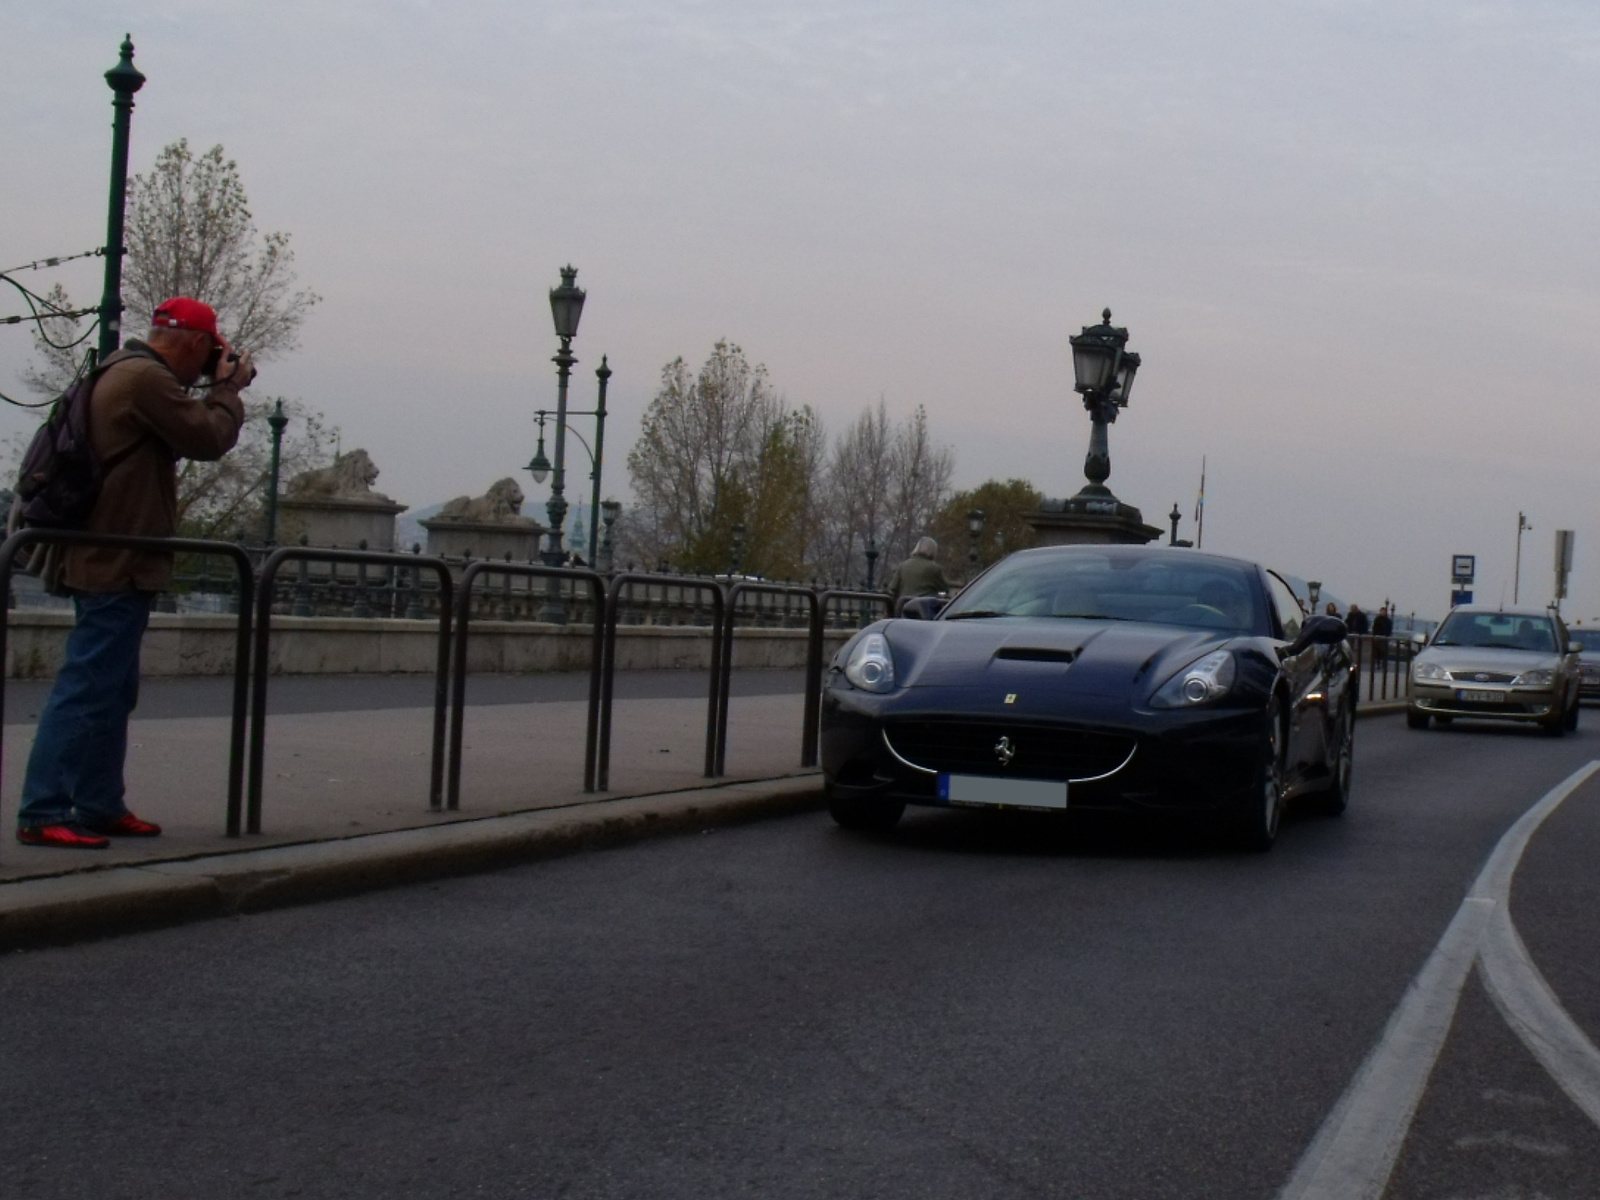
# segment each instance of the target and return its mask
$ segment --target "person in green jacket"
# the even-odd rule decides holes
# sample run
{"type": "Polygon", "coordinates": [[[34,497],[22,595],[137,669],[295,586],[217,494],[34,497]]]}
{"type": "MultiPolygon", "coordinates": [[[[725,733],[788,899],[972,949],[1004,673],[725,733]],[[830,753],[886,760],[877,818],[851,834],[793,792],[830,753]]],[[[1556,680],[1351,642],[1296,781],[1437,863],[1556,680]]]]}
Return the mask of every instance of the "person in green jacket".
{"type": "Polygon", "coordinates": [[[924,535],[918,542],[911,556],[896,567],[891,573],[886,585],[888,593],[894,600],[939,594],[949,591],[949,585],[942,569],[936,560],[938,550],[937,541],[924,535]]]}

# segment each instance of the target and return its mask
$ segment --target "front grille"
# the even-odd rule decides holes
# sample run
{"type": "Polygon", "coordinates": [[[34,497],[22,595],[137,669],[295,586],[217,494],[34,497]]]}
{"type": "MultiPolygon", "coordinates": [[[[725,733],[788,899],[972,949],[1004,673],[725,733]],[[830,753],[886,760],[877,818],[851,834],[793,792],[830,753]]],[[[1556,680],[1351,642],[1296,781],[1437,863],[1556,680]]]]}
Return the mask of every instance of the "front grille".
{"type": "Polygon", "coordinates": [[[1512,683],[1516,676],[1510,673],[1486,671],[1458,670],[1450,673],[1450,679],[1459,682],[1467,682],[1505,684],[1512,683]]]}
{"type": "Polygon", "coordinates": [[[909,762],[929,770],[951,773],[1012,776],[1018,778],[1054,780],[1082,780],[1110,774],[1127,761],[1136,744],[1132,736],[1056,727],[1031,726],[1016,722],[956,720],[895,721],[886,725],[885,735],[894,751],[909,762]],[[1003,737],[1009,739],[1014,757],[1004,767],[995,749],[1003,737]]]}

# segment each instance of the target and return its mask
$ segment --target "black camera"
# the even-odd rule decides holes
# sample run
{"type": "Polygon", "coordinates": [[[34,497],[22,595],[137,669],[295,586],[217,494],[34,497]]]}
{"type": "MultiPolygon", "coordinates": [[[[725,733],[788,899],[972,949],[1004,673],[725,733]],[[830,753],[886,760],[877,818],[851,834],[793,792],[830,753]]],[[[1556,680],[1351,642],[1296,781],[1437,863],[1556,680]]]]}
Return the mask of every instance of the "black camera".
{"type": "MultiPolygon", "coordinates": [[[[214,380],[222,361],[223,349],[220,345],[211,350],[205,363],[203,373],[214,380]]],[[[227,361],[231,363],[239,361],[239,354],[230,351],[227,356],[227,361]]],[[[256,368],[252,365],[246,385],[253,381],[257,373],[256,368]]]]}

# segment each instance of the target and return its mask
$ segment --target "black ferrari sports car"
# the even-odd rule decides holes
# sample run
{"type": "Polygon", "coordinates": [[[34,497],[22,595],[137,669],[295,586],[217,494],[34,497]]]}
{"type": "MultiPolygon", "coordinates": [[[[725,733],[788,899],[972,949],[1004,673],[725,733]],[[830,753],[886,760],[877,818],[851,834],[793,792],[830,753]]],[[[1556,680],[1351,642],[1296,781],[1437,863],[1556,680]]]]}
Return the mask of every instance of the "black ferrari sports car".
{"type": "Polygon", "coordinates": [[[1242,845],[1265,850],[1274,843],[1286,802],[1313,794],[1326,812],[1343,812],[1350,788],[1357,685],[1342,620],[1305,614],[1284,580],[1253,563],[1180,548],[1075,545],[1019,551],[991,567],[942,609],[932,600],[914,601],[901,619],[879,621],[856,634],[833,659],[824,690],[821,731],[823,763],[832,816],[847,828],[885,830],[896,824],[908,804],[1051,810],[1106,809],[1201,816],[1226,822],[1242,845]]]}

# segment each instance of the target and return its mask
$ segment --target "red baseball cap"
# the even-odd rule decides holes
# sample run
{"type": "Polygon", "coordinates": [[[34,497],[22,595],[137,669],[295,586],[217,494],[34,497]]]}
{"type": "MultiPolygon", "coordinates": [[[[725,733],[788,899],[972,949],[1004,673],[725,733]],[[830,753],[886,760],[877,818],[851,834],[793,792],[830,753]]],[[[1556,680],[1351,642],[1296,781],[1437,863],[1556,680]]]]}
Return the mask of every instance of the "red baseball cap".
{"type": "Polygon", "coordinates": [[[156,308],[152,318],[152,327],[173,328],[205,332],[209,334],[216,345],[221,343],[214,309],[205,303],[186,297],[176,297],[165,301],[156,308]]]}

